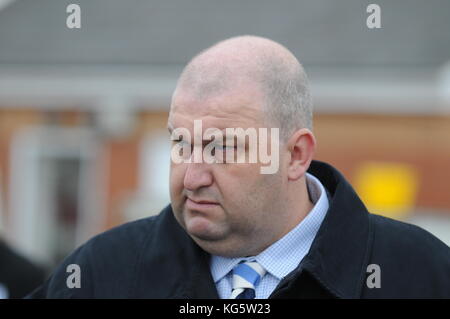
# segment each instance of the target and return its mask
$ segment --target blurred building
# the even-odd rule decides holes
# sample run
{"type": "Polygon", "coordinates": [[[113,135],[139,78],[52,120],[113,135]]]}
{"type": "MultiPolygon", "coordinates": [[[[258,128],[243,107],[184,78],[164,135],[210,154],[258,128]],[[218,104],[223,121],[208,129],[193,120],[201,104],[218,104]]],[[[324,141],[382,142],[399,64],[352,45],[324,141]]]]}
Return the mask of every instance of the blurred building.
{"type": "Polygon", "coordinates": [[[171,0],[157,1],[80,0],[82,29],[68,29],[66,7],[71,1],[43,0],[4,1],[0,15],[0,231],[21,252],[39,263],[54,265],[69,252],[94,235],[121,223],[156,213],[168,203],[169,141],[166,124],[171,94],[184,64],[199,51],[222,39],[240,34],[253,34],[269,37],[287,46],[300,59],[309,75],[315,104],[315,132],[318,142],[317,158],[335,165],[352,183],[372,211],[421,225],[449,244],[450,240],[450,67],[446,66],[450,59],[450,1],[377,1],[382,10],[382,29],[370,30],[365,25],[367,1],[265,1],[228,2],[171,0]]]}

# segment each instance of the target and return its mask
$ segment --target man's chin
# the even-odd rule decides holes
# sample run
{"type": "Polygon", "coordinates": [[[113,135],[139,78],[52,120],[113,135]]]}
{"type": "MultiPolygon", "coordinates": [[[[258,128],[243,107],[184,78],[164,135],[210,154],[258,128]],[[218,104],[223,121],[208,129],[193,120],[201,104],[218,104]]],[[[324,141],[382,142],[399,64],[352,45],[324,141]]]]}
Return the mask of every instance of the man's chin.
{"type": "Polygon", "coordinates": [[[230,258],[246,256],[243,252],[241,245],[237,245],[231,241],[227,238],[222,237],[222,238],[218,240],[216,236],[214,240],[211,240],[211,237],[202,237],[205,239],[192,235],[191,237],[197,245],[203,249],[206,252],[212,255],[221,256],[230,258]]]}
{"type": "Polygon", "coordinates": [[[203,217],[193,217],[186,221],[186,231],[193,237],[199,240],[204,241],[217,241],[223,239],[223,235],[212,222],[203,217]]]}

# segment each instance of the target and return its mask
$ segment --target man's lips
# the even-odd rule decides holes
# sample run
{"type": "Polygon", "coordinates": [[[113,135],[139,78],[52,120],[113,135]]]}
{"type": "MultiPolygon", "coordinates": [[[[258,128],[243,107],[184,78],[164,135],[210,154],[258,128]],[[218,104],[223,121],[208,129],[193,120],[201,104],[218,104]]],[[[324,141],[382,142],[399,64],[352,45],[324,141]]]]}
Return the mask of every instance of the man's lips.
{"type": "Polygon", "coordinates": [[[213,201],[202,199],[193,199],[189,197],[187,197],[186,200],[186,204],[187,208],[192,209],[200,209],[211,208],[215,207],[219,205],[219,203],[213,201]]]}

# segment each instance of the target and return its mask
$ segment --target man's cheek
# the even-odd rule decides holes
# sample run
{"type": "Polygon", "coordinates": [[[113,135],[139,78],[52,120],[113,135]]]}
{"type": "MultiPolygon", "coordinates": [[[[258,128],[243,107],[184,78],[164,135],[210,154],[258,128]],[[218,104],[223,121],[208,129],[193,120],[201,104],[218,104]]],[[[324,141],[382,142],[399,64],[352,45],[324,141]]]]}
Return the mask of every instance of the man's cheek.
{"type": "Polygon", "coordinates": [[[176,202],[178,205],[182,198],[183,188],[182,183],[181,183],[176,179],[171,178],[170,183],[170,191],[169,189],[171,200],[172,202],[176,202]]]}
{"type": "Polygon", "coordinates": [[[237,177],[240,181],[248,179],[257,174],[259,175],[259,170],[260,164],[256,163],[232,163],[226,164],[221,166],[218,170],[217,175],[224,175],[230,177],[237,177]]]}
{"type": "Polygon", "coordinates": [[[170,183],[170,187],[174,189],[181,189],[182,191],[184,180],[185,170],[181,166],[176,164],[172,164],[170,170],[169,177],[170,183]]]}

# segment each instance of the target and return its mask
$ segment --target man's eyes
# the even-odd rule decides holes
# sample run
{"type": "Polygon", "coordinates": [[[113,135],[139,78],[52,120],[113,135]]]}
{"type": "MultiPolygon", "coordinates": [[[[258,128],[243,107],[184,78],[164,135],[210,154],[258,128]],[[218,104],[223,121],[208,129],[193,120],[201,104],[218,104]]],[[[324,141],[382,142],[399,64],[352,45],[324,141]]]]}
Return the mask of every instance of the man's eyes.
{"type": "Polygon", "coordinates": [[[189,144],[191,144],[183,140],[175,140],[177,139],[171,141],[174,143],[189,144]]]}
{"type": "MultiPolygon", "coordinates": [[[[226,150],[237,149],[237,146],[235,145],[227,145],[219,143],[213,143],[211,144],[214,148],[219,149],[226,150]]],[[[179,143],[183,145],[190,145],[191,147],[191,143],[187,142],[183,140],[172,140],[173,143],[179,143]]]]}
{"type": "Polygon", "coordinates": [[[213,144],[213,146],[219,149],[225,149],[223,150],[229,149],[229,150],[238,148],[234,145],[229,145],[217,144],[213,144]]]}

